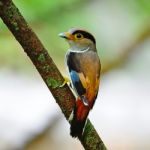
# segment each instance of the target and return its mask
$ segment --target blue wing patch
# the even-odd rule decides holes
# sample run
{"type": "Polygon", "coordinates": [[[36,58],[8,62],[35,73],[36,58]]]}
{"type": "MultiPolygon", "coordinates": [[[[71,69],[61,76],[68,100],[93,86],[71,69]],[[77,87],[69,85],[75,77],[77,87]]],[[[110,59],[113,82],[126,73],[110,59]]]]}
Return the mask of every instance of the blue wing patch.
{"type": "Polygon", "coordinates": [[[83,86],[80,80],[80,78],[77,72],[73,70],[71,70],[70,73],[70,75],[73,85],[75,88],[79,96],[83,96],[81,95],[85,94],[86,90],[83,86]]]}
{"type": "Polygon", "coordinates": [[[75,84],[75,82],[79,82],[80,80],[80,79],[77,72],[72,70],[70,73],[70,74],[73,84],[75,84]]]}

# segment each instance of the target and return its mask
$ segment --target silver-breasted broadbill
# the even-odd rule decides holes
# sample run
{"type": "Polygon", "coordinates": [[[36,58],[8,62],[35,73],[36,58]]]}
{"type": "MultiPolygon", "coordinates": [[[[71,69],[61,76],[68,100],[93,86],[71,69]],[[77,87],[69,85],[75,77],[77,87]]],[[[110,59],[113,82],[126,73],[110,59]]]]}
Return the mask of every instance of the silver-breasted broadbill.
{"type": "Polygon", "coordinates": [[[72,87],[76,97],[76,102],[72,113],[70,118],[71,126],[70,130],[71,128],[70,134],[74,137],[80,137],[83,133],[86,120],[90,110],[92,109],[98,94],[100,79],[100,74],[101,66],[99,57],[97,53],[96,45],[96,41],[93,35],[85,30],[73,28],[66,32],[60,33],[59,36],[66,39],[69,44],[70,47],[66,54],[65,60],[67,68],[68,69],[71,81],[71,87],[72,87]]]}

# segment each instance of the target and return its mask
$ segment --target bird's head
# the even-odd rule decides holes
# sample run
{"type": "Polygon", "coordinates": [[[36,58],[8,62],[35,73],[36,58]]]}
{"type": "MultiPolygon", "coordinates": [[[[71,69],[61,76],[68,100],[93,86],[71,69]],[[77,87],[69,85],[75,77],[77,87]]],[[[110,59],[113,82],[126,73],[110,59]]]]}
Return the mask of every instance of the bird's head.
{"type": "Polygon", "coordinates": [[[90,49],[96,51],[96,43],[95,39],[92,34],[84,30],[79,29],[75,29],[73,28],[66,32],[60,33],[59,36],[66,39],[70,46],[70,49],[74,51],[83,51],[87,49],[90,49]]]}

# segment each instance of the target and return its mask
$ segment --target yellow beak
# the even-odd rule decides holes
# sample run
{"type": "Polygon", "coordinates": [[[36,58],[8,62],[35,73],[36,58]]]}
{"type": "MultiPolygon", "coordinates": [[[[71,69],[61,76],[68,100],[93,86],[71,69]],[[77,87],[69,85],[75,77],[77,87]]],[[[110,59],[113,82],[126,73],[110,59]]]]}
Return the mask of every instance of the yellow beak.
{"type": "Polygon", "coordinates": [[[67,32],[61,32],[63,33],[59,33],[59,36],[68,40],[73,40],[74,38],[74,37],[71,33],[67,32]]]}

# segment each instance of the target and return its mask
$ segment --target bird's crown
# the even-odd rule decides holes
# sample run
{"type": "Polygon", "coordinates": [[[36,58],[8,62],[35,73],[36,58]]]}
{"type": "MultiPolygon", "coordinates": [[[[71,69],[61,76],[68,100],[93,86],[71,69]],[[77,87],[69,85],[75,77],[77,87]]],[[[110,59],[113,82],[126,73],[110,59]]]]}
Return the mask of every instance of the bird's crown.
{"type": "Polygon", "coordinates": [[[73,28],[69,30],[70,33],[75,36],[75,38],[79,39],[82,38],[86,38],[90,40],[95,44],[96,44],[96,41],[93,35],[87,31],[82,29],[79,29],[73,28]]]}

